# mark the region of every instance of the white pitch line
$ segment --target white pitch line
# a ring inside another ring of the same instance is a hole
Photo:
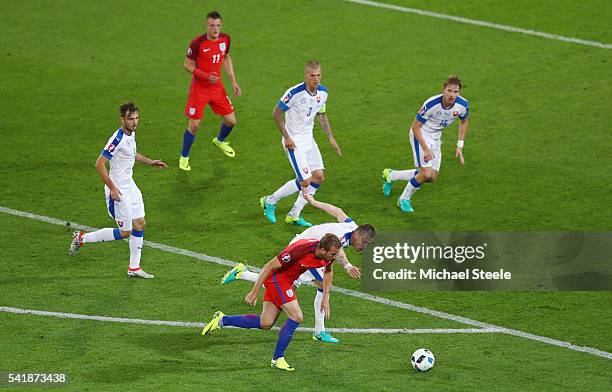
[[[345,288],[334,286],[331,290],[350,296],[358,298],[420,313],[443,319],[454,321],[480,328],[489,328],[494,329],[498,332],[548,344],[609,359],[612,359],[612,353],[589,347],[575,345],[570,343],[521,331],[481,322],[464,317],[413,305]],[[170,253],[189,256],[197,259],[227,266],[233,266],[237,264],[236,262],[162,244],[149,241],[144,241],[145,245]],[[22,217],[62,226],[68,226],[88,230],[96,230],[96,228],[66,221],[0,206],[0,211],[10,215]],[[259,268],[249,266],[249,269],[255,270],[259,270]]]
[[[445,20],[449,20],[461,23],[480,26],[500,30],[528,35],[575,44],[590,46],[606,49],[612,49],[612,44],[607,44],[596,41],[586,40],[537,31],[489,22],[450,15],[444,14],[396,5],[365,0],[344,0],[342,1],[353,3],[402,12],[432,17]]]
[[[202,328],[207,324],[199,322],[172,321],[158,320],[137,319],[117,317],[86,315],[81,314],[35,310],[10,307],[0,307],[0,312],[6,313],[31,315],[96,321],[135,324],[155,325],[179,327]],[[391,328],[387,329],[371,328],[327,328],[327,331],[337,333],[368,334],[440,334],[463,333],[495,333],[499,330],[490,328],[486,329],[476,328],[440,329],[403,329]],[[297,331],[313,333],[315,328],[299,327]],[[273,328],[278,330],[278,326]]]

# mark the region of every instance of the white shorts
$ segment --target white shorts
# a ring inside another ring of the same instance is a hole
[[[294,286],[298,287],[302,284],[308,282],[316,281],[323,282],[323,278],[325,271],[325,267],[321,267],[319,268],[312,268],[303,273],[294,281]]]
[[[120,230],[125,231],[132,231],[132,220],[134,219],[143,218],[145,215],[144,204],[141,191],[136,185],[132,186],[126,190],[121,189],[121,201],[117,202],[111,198],[109,189],[105,186],[105,195],[107,206],[107,210],[109,214],[116,222]]]
[[[286,154],[293,169],[296,174],[298,181],[303,181],[311,177],[313,171],[324,169],[323,160],[317,145],[314,141],[311,148],[307,150],[299,147],[295,149],[285,149]]]
[[[442,159],[441,148],[441,141],[434,138],[427,132],[421,131],[427,145],[434,155],[434,159],[429,161],[425,160],[422,153],[422,149],[418,141],[414,135],[412,129],[410,129],[409,137],[412,149],[415,167],[430,167],[437,172],[439,173]]]

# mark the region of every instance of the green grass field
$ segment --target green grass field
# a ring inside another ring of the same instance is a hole
[[[337,158],[317,124],[315,134],[326,164],[326,179],[316,198],[341,206],[354,220],[371,223],[380,231],[612,231],[612,173],[611,136],[604,113],[612,87],[612,51],[340,1],[81,2],[2,1],[0,48],[1,93],[0,206],[95,227],[111,227],[94,162],[107,140],[119,125],[117,106],[132,98],[141,109],[138,133],[138,152],[169,162],[165,172],[137,164],[134,179],[144,194],[148,223],[145,240],[261,267],[300,230],[281,223],[270,225],[262,215],[257,200],[293,176],[270,112],[286,88],[301,81],[303,63],[314,57],[323,64],[323,84],[329,88],[328,116],[344,155]],[[502,333],[418,334],[338,334],[342,344],[331,346],[312,341],[308,333],[297,333],[286,355],[297,371],[287,375],[268,368],[278,332],[225,330],[203,339],[195,328],[66,319],[0,312],[0,372],[68,372],[71,379],[65,390],[313,390],[384,390],[413,389],[463,391],[571,390],[606,391],[612,389],[612,362],[607,358]],[[73,228],[0,213],[0,307],[153,320],[206,322],[217,309],[233,315],[254,311],[241,300],[250,288],[245,282],[222,287],[217,283],[227,267],[145,246],[143,252],[144,268],[156,275],[155,281],[127,280],[127,243],[91,244],[72,259],[67,253]],[[371,294],[577,345],[612,352],[611,292],[399,292]],[[186,121],[182,116],[190,79],[181,66],[190,40],[203,31],[204,15],[214,8],[224,15],[224,31],[232,37],[232,60],[244,97],[231,97],[239,121],[230,139],[238,154],[232,161],[210,143],[221,122],[208,110],[191,155],[192,173],[179,172],[177,165]],[[440,179],[415,194],[413,215],[402,214],[394,204],[402,186],[396,186],[391,198],[382,197],[380,171],[386,167],[413,167],[406,130],[424,99],[439,92],[442,81],[453,72],[464,80],[463,96],[470,100],[470,128],[465,149],[466,166],[460,167],[453,159],[457,125],[445,131]],[[602,1],[482,2],[394,1],[390,3],[610,44],[612,5]],[[328,327],[363,328],[470,328],[465,324],[335,293]],[[410,353],[420,347],[429,347],[438,361],[432,372],[419,374],[410,367]],[[312,287],[298,291],[307,327],[312,327]],[[334,285],[361,291],[360,283],[337,270]],[[316,224],[331,220],[324,213],[307,207],[303,216]],[[293,197],[278,203],[279,219],[290,209]],[[348,258],[359,265],[359,255],[351,250]]]

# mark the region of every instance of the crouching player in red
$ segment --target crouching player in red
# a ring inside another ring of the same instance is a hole
[[[271,364],[273,368],[290,371],[295,370],[284,360],[284,353],[292,338],[294,332],[304,318],[296,296],[293,282],[303,273],[311,268],[325,267],[323,282],[323,298],[320,309],[325,312],[326,319],[330,315],[329,297],[333,276],[331,265],[338,252],[342,246],[339,238],[333,234],[327,234],[321,239],[304,239],[291,244],[263,267],[253,288],[245,297],[245,302],[250,305],[255,306],[262,284],[265,288],[263,307],[260,315],[252,314],[233,316],[226,316],[220,311],[216,312],[213,318],[203,329],[202,335],[225,326],[232,326],[242,328],[270,329],[274,324],[282,310],[287,314],[287,320],[281,327],[274,354]]]

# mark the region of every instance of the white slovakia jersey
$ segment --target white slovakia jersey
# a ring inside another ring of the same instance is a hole
[[[103,149],[101,154],[109,160],[110,168],[109,176],[115,185],[121,190],[129,190],[135,184],[132,178],[132,174],[136,156],[136,150],[135,131],[130,135],[125,134],[120,127],[111,137],[108,141],[106,147]]]
[[[324,113],[326,109],[326,104],[328,96],[328,91],[324,86],[319,85],[315,95],[311,95],[307,90],[305,82],[304,82],[288,89],[279,101],[277,105],[285,114],[285,126],[289,135],[294,141],[297,147],[306,149],[311,148],[314,143],[313,135],[314,119],[317,113]]]
[[[441,139],[442,129],[453,123],[457,118],[464,119],[468,117],[469,108],[468,101],[464,98],[458,95],[452,107],[445,109],[442,105],[443,93],[432,97],[425,101],[422,107],[416,116],[416,119],[423,124],[421,129],[437,140]]]
[[[343,247],[347,247],[350,246],[350,239],[354,230],[359,226],[351,219],[347,218],[343,223],[329,223],[312,226],[296,236],[291,242],[292,243],[302,239],[321,239],[328,233],[335,234],[341,241]]]

